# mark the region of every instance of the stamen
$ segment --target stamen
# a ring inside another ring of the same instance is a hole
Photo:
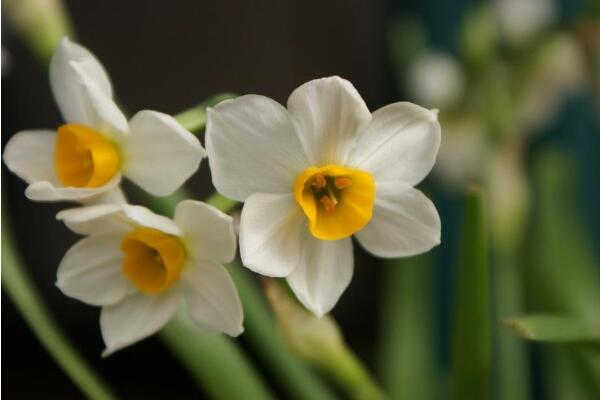
[[[329,184],[326,188],[327,194],[328,196],[331,200],[334,205],[336,205],[338,204],[338,200],[333,189]]]
[[[326,186],[327,185],[327,181],[325,177],[323,175],[319,174],[315,176],[314,177],[311,184],[315,189],[320,190]]]
[[[335,209],[335,205],[336,205],[329,196],[326,195],[321,197],[319,201],[323,206],[324,207],[326,212],[328,213],[332,213]]]
[[[337,189],[341,190],[346,188],[352,185],[352,181],[350,178],[344,177],[336,177],[334,180],[334,184]]]

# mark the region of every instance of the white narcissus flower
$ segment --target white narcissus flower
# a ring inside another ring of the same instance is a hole
[[[240,226],[240,251],[245,266],[261,275],[285,277],[300,301],[318,316],[325,314],[335,305],[353,275],[352,235],[372,254],[384,257],[412,256],[428,250],[440,242],[440,219],[432,202],[414,187],[426,176],[434,165],[440,142],[440,128],[436,113],[410,103],[394,103],[371,113],[351,83],[336,76],[311,81],[297,88],[288,99],[287,108],[264,96],[248,95],[223,102],[208,111],[206,146],[214,185],[225,196],[244,202]]]
[[[243,332],[243,312],[237,291],[228,273],[221,263],[233,261],[236,251],[236,238],[231,217],[202,202],[187,200],[178,204],[173,220],[155,214],[143,207],[124,204],[103,204],[65,210],[56,215],[73,231],[87,236],[69,249],[60,264],[57,274],[57,285],[64,294],[91,305],[101,306],[100,326],[106,347],[104,356],[151,335],[160,329],[174,314],[181,299],[185,301],[190,319],[205,330],[236,336]]]
[[[196,137],[186,130],[171,116],[153,111],[140,111],[128,122],[113,100],[112,86],[105,70],[90,51],[64,37],[52,58],[50,66],[50,82],[54,96],[66,123],[55,130],[27,130],[15,134],[5,146],[3,157],[8,168],[27,182],[26,196],[32,200],[41,201],[58,201],[63,200],[84,201],[93,200],[114,191],[113,199],[121,197],[119,185],[122,174],[153,195],[162,196],[170,194],[180,187],[198,168],[205,151]]]

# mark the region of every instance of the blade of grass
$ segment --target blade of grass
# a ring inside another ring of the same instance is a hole
[[[7,203],[3,199],[2,234],[2,286],[13,303],[29,327],[54,360],[86,397],[100,400],[117,398],[114,394],[79,353],[69,342],[51,315],[33,284],[26,273],[19,255],[12,238]]]
[[[438,292],[434,278],[435,266],[431,252],[420,256],[399,260],[389,260],[384,264],[383,299],[381,318],[381,333],[378,350],[379,372],[390,398],[397,399],[432,399],[439,398],[441,394],[440,387],[441,382],[436,353],[437,348],[436,305],[434,294]]]
[[[503,324],[514,331],[522,337],[528,340],[540,342],[545,342],[559,344],[572,344],[581,345],[600,346],[600,326],[577,318],[554,315],[530,315],[522,317],[503,321]]]
[[[458,274],[455,289],[455,300],[452,327],[451,370],[451,398],[456,400],[463,399],[474,399],[483,400],[491,398],[491,312],[490,273],[486,221],[483,195],[479,189],[472,187],[465,196],[461,251],[458,262]]]

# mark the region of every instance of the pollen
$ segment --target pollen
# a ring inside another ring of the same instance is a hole
[[[102,186],[112,179],[119,170],[120,159],[119,154],[114,144],[109,141],[103,136],[87,126],[76,124],[67,124],[60,127],[57,131],[55,155],[55,168],[57,176],[61,182],[66,186],[82,188],[93,188]]]
[[[175,284],[178,280],[186,260],[186,255],[183,245],[177,237],[151,228],[139,228],[127,235],[121,243],[121,250],[124,255],[123,268],[123,274],[142,292],[148,294],[156,294],[166,290]]]
[[[316,238],[327,240],[335,240],[344,238],[363,228],[371,220],[375,193],[374,179],[370,174],[364,171],[337,165],[332,164],[321,167],[310,167],[297,176],[294,191],[294,197],[306,215],[310,231]]]

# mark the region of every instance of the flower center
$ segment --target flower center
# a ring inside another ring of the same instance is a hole
[[[121,250],[124,254],[123,273],[142,292],[148,294],[160,293],[173,285],[179,277],[186,260],[185,250],[178,238],[155,229],[149,228],[139,228],[126,236],[121,243]]]
[[[331,164],[321,167],[310,167],[303,171],[296,179],[294,190],[294,197],[303,210],[309,221],[309,228],[312,235],[319,239],[328,240],[336,240],[351,236],[355,232],[363,228],[371,220],[375,193],[375,186],[373,177],[368,172],[336,165]]]
[[[118,172],[120,159],[116,147],[103,136],[86,126],[75,124],[68,124],[60,126],[57,131],[55,155],[55,168],[59,180],[66,186],[85,188],[92,188],[99,187],[105,184]]]

